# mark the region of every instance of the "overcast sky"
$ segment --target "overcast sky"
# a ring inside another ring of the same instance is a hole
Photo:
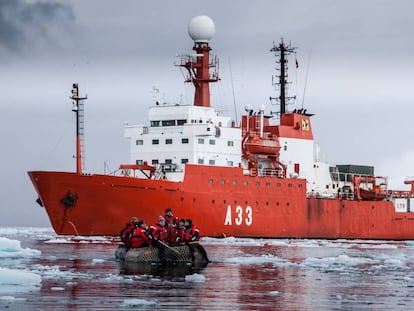
[[[315,115],[312,119],[315,138],[331,164],[350,164],[373,165],[377,174],[385,175],[398,184],[407,176],[414,176],[414,105],[413,83],[414,79],[414,1],[324,1],[193,1],[72,1],[0,0],[0,136],[2,143],[0,226],[49,226],[45,211],[34,202],[37,197],[26,172],[30,170],[75,170],[74,116],[69,98],[72,83],[78,81],[81,95],[87,93],[86,112],[86,171],[103,173],[105,161],[111,171],[129,160],[129,146],[123,135],[124,122],[146,124],[147,109],[153,101],[152,86],[160,88],[160,100],[187,103],[192,101],[192,89],[184,84],[182,72],[174,65],[179,54],[192,53],[192,42],[187,33],[187,26],[192,17],[203,14],[212,17],[216,26],[216,33],[210,44],[220,60],[220,83],[212,87],[212,104],[235,119],[232,86],[233,82],[238,115],[248,103],[255,107],[265,104],[267,111],[276,111],[277,107],[270,104],[268,98],[276,93],[271,84],[275,66],[275,58],[268,50],[282,37],[297,48],[298,70],[291,70],[289,95],[298,95],[298,102],[291,109],[302,105]]]

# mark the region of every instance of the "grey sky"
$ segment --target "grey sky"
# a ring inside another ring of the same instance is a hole
[[[282,37],[296,46],[299,69],[290,73],[290,95],[297,93],[301,104],[308,60],[311,55],[304,106],[315,115],[312,119],[315,137],[331,164],[354,164],[375,165],[376,173],[389,176],[400,183],[403,177],[414,174],[413,123],[411,119],[414,112],[412,85],[414,81],[413,1],[213,1],[46,1],[0,0],[0,90],[2,95],[0,109],[0,137],[3,141],[1,185],[0,225],[49,225],[45,211],[34,203],[36,195],[26,174],[27,170],[74,170],[74,116],[69,98],[72,83],[78,81],[82,95],[87,92],[89,99],[86,103],[86,171],[103,173],[105,160],[110,169],[116,169],[119,164],[129,161],[128,143],[123,137],[123,123],[146,123],[147,107],[152,104],[151,86],[156,85],[161,91],[161,99],[172,102],[192,101],[192,90],[184,82],[179,68],[173,66],[178,54],[192,53],[192,42],[187,33],[187,25],[193,16],[203,14],[210,16],[216,24],[216,34],[210,44],[220,59],[220,84],[212,87],[213,105],[234,117],[229,62],[231,66],[238,112],[248,103],[257,108],[261,103],[274,112],[278,108],[270,105],[268,98],[275,95],[270,79],[274,73],[275,59],[269,51],[273,43]]]

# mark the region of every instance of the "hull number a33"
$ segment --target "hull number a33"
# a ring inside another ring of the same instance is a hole
[[[230,205],[228,205],[225,220],[224,225],[231,225],[235,224],[235,225],[239,226],[243,224],[250,226],[251,225],[253,220],[252,215],[252,208],[249,206],[245,206],[247,207],[243,208],[240,206],[236,206],[235,208]]]

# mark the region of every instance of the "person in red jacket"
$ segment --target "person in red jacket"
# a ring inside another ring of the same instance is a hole
[[[178,217],[173,215],[172,209],[171,208],[167,208],[165,212],[164,218],[165,218],[167,233],[167,239],[168,244],[172,245],[176,242],[177,234],[177,229],[179,221]]]
[[[179,222],[179,226],[178,224],[177,231],[176,244],[179,245],[184,245],[185,243],[185,219],[180,219]]]
[[[164,254],[167,246],[165,243],[167,236],[167,230],[165,227],[165,219],[163,216],[159,216],[159,222],[149,228],[149,237],[151,241],[151,245],[159,249],[159,255],[163,263],[165,261]]]
[[[184,239],[189,248],[193,263],[194,263],[195,259],[195,254],[194,256],[195,249],[198,244],[198,242],[200,239],[200,234],[198,228],[193,224],[191,219],[186,219],[185,222],[185,228]],[[204,255],[205,255],[207,259],[207,255],[206,252]],[[200,249],[200,251],[204,250],[205,249]]]
[[[138,225],[134,230],[132,236],[131,243],[131,247],[135,248],[144,247],[149,245],[150,240],[147,233],[147,228],[146,224],[144,220],[143,220],[138,223]]]
[[[199,241],[200,240],[200,236],[199,229],[193,224],[191,219],[186,219],[185,222],[185,232],[184,239],[186,243],[195,242]]]
[[[164,243],[166,241],[167,235],[167,230],[165,227],[165,219],[162,215],[161,217],[160,215],[158,223],[155,224],[150,227],[148,233],[149,233],[149,237],[152,242],[153,245],[160,241]]]
[[[138,218],[134,216],[134,217],[131,218],[129,222],[126,223],[125,227],[121,230],[120,235],[121,240],[125,245],[127,249],[131,247],[131,242],[132,234],[138,222]]]

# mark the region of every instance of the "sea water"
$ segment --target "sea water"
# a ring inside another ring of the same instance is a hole
[[[118,237],[57,236],[50,228],[0,228],[0,310],[212,310],[412,310],[414,306],[414,242],[404,241],[320,240],[286,239],[246,239],[229,237],[224,239],[203,238],[202,242],[212,262],[202,269],[189,266],[177,267],[126,265],[115,260],[114,252],[119,244]]]

